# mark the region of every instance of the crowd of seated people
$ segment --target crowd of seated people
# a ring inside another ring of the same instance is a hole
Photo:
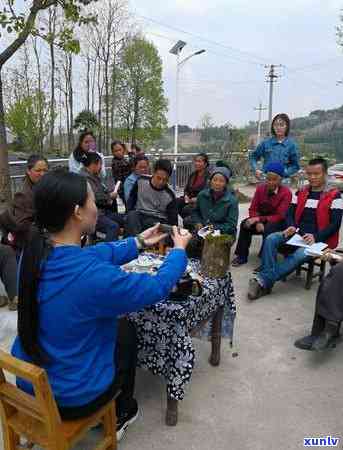
[[[248,298],[253,300],[270,293],[274,284],[292,272],[303,263],[312,259],[307,255],[304,247],[295,247],[286,244],[289,239],[298,232],[308,245],[318,242],[327,243],[328,247],[333,249],[337,247],[339,239],[339,230],[341,225],[343,209],[341,195],[337,189],[328,187],[327,182],[327,162],[322,158],[316,158],[309,161],[305,169],[309,185],[294,194],[292,200],[287,217],[287,224],[283,231],[273,233],[266,237],[262,251],[262,264],[259,272],[250,280]],[[282,261],[278,261],[278,254],[279,250],[286,256]]]
[[[111,399],[121,389],[117,402],[117,430],[119,440],[127,428],[137,418],[138,408],[134,393],[137,346],[135,330],[122,316],[164,299],[185,271],[187,260],[186,255],[200,257],[204,240],[197,235],[200,229],[209,225],[222,233],[236,237],[238,218],[238,199],[230,183],[232,175],[231,169],[221,164],[210,168],[207,154],[198,154],[194,160],[195,171],[189,177],[183,196],[179,200],[168,184],[172,171],[171,161],[164,159],[155,160],[150,176],[149,161],[140,148],[132,145],[129,153],[119,140],[112,143],[112,175],[114,183],[121,182],[118,192],[103,185],[104,161],[102,154],[96,151],[93,133],[84,132],[69,161],[70,172],[55,170],[41,178],[49,168],[44,158],[29,160],[26,183],[31,184],[30,240],[26,235],[19,270],[18,291],[11,291],[13,284],[2,272],[14,262],[7,253],[3,261],[0,245],[0,275],[7,286],[8,298],[19,296],[20,324],[12,352],[17,357],[46,368],[62,420],[72,420],[90,415]],[[326,242],[329,248],[337,247],[343,209],[340,192],[327,186],[327,162],[320,157],[309,161],[306,170],[309,185],[292,195],[290,189],[282,184],[282,179],[293,174],[298,166],[299,157],[296,145],[288,136],[290,126],[288,116],[279,115],[274,118],[272,126],[273,137],[258,148],[253,157],[252,166],[260,179],[263,171],[267,179],[257,186],[249,211],[249,217],[242,221],[235,252],[235,267],[247,263],[252,235],[262,235],[261,266],[249,283],[248,298],[254,300],[270,292],[274,284],[310,258],[303,249],[287,246],[286,241],[298,231],[307,243]],[[322,282],[318,291],[312,334],[295,342],[296,347],[308,350],[321,350],[329,347],[338,334],[343,311],[339,290],[343,277],[343,262],[336,266]],[[156,275],[125,273],[119,266],[137,257],[140,250],[150,247],[166,238],[159,228],[159,223],[172,225],[172,249]],[[81,237],[97,230],[105,232],[105,243],[81,249]],[[124,228],[127,238],[117,243],[119,228]],[[32,394],[31,386],[18,380],[19,387]],[[118,196],[122,200],[126,212],[118,214]],[[181,233],[176,225],[182,220],[189,232]],[[256,161],[264,158],[263,170],[258,172]],[[281,263],[276,258],[280,250],[286,256]],[[38,182],[38,172],[41,179],[33,193],[32,186]],[[17,229],[13,230],[16,246],[17,242]],[[43,230],[49,233],[48,240]]]

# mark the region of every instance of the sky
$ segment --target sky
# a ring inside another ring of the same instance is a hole
[[[176,57],[168,52],[179,39],[187,43],[181,54],[182,59],[200,49],[206,49],[205,53],[193,57],[183,65],[180,71],[179,96],[179,123],[198,127],[204,114],[210,114],[214,122],[219,125],[229,122],[235,126],[245,125],[250,120],[257,120],[259,114],[254,109],[261,102],[264,107],[268,106],[268,88],[265,65],[283,65],[275,70],[280,76],[274,86],[273,113],[286,112],[291,117],[305,116],[314,110],[335,108],[343,105],[343,84],[337,86],[337,81],[343,79],[343,50],[337,45],[336,28],[340,22],[340,11],[343,6],[343,0],[292,0],[281,2],[266,0],[172,0],[168,1],[148,0],[128,0],[130,9],[139,27],[156,46],[163,61],[163,76],[165,93],[169,103],[168,120],[170,126],[175,123],[176,114],[175,103]],[[24,0],[17,0],[16,6],[28,7]],[[267,111],[263,111],[262,119],[267,119]]]
[[[283,65],[275,70],[280,76],[274,86],[273,113],[285,112],[292,117],[303,116],[316,109],[329,109],[343,105],[343,85],[337,85],[337,81],[343,79],[343,52],[337,44],[336,28],[339,24],[340,8],[343,8],[343,0],[291,0],[285,3],[268,0],[177,0],[162,2],[155,0],[130,0],[130,7],[146,36],[157,46],[163,62],[164,89],[169,102],[168,120],[171,125],[175,122],[175,99],[176,57],[168,52],[174,43],[180,39],[188,43],[181,53],[183,58],[197,50],[205,48],[206,52],[189,60],[180,70],[179,99],[179,122],[196,128],[201,122],[201,117],[208,112],[217,124],[229,122],[236,126],[244,125],[250,120],[257,120],[258,114],[254,109],[261,101],[264,107],[268,105],[268,86],[266,78],[267,69],[263,66],[268,64]],[[267,111],[263,111],[263,118],[267,119]]]

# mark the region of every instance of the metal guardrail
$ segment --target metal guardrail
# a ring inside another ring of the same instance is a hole
[[[178,153],[178,160],[176,166],[176,183],[177,189],[183,189],[186,184],[188,178],[193,169],[192,164],[193,157],[199,153]],[[13,161],[9,162],[10,170],[11,185],[13,194],[21,189],[22,180],[25,176],[26,160],[20,160],[18,161]],[[48,160],[50,168],[63,167],[67,167],[69,158],[57,158]],[[174,153],[166,153],[158,152],[156,153],[147,153],[146,155],[152,162],[162,157],[169,159],[174,160]],[[112,156],[105,156],[106,171],[107,175],[106,180],[110,186],[112,177],[111,170],[111,164]],[[214,159],[210,159],[210,163],[214,163],[216,154],[214,153],[208,153],[208,156]],[[187,160],[183,160],[180,158],[187,158]]]

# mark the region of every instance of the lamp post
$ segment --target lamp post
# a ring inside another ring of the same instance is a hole
[[[195,56],[199,55],[207,51],[204,49],[197,51],[180,61],[180,55],[183,49],[186,45],[186,42],[179,40],[172,48],[169,53],[176,55],[177,57],[176,83],[175,97],[175,119],[174,142],[174,156],[173,175],[172,180],[173,188],[176,189],[176,174],[177,166],[178,144],[178,119],[179,85],[179,75],[181,66],[185,64],[188,60]]]

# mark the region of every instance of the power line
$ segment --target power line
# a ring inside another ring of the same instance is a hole
[[[206,38],[191,32],[175,27],[168,25],[155,19],[153,19],[143,15],[136,14],[136,16],[144,20],[154,23],[158,25],[172,30],[178,32],[183,33],[187,35],[192,36],[199,40],[201,40],[210,44],[221,47],[232,52],[238,53],[255,59],[254,64],[259,65],[266,62],[266,58],[254,55],[254,54],[220,43]]]
[[[338,62],[338,60],[342,60],[342,57],[333,57],[335,58],[330,58],[324,61],[317,63],[315,63],[308,65],[297,67],[291,68],[293,67],[287,67],[288,70],[292,72],[305,71],[307,71],[314,68],[315,69],[319,67],[322,67],[335,62]]]
[[[209,80],[182,78],[181,80],[186,83],[208,84],[213,85],[217,85],[218,83],[235,84],[250,84],[259,83],[262,81],[260,80],[241,80],[237,81],[227,80]]]
[[[289,69],[287,66],[282,66],[287,69],[285,75],[289,77],[290,78],[294,78],[299,76],[303,76],[308,82],[312,83],[313,86],[322,90],[323,91],[328,92],[327,85],[322,84],[319,82],[313,79],[307,75],[304,75],[304,73],[300,73],[302,72],[293,75],[292,73]],[[290,71],[291,73],[286,73]]]
[[[227,58],[231,60],[238,61],[243,63],[252,65],[257,66],[261,66],[262,64],[261,63],[257,63],[253,61],[245,59],[236,55],[232,55],[221,53],[211,49],[206,49],[206,52],[216,56],[220,56],[222,58]],[[144,32],[147,34],[150,34],[157,37],[165,39],[171,42],[173,42],[178,39],[175,37],[170,37],[157,33],[145,30]],[[194,50],[196,47],[194,41],[190,41],[193,46]]]

